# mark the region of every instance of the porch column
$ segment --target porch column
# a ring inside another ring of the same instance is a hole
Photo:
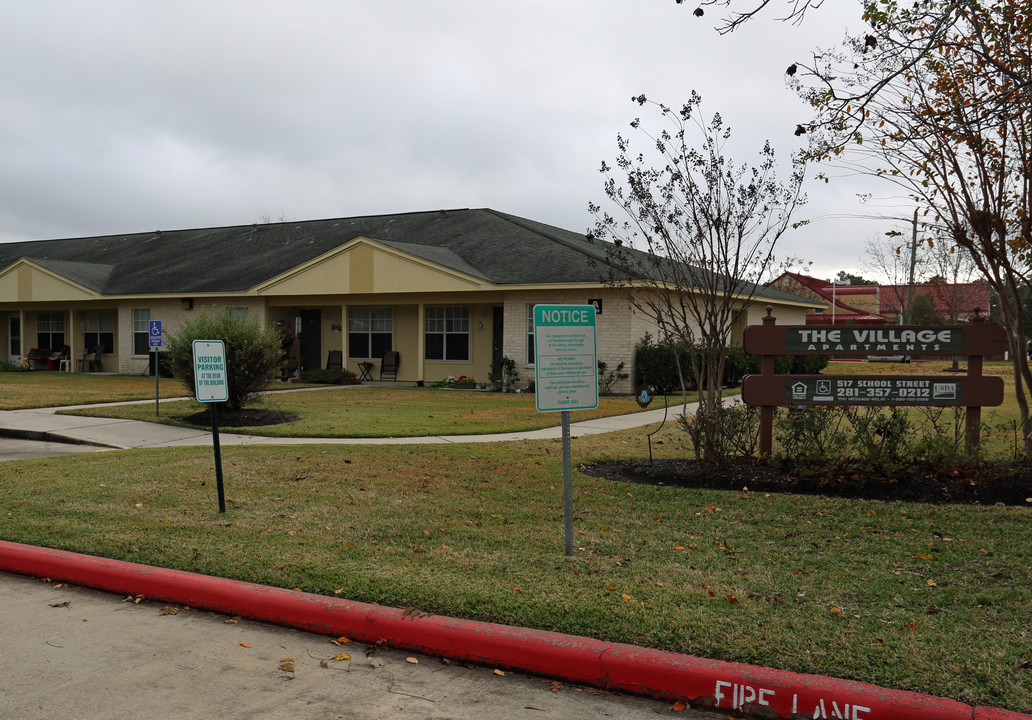
[[[425,304],[421,301],[418,305],[417,318],[417,355],[416,362],[417,372],[416,381],[425,381],[425,371],[424,367],[425,349]]]
[[[78,372],[78,360],[85,351],[82,348],[81,340],[83,336],[83,325],[82,321],[83,311],[79,311],[69,310],[68,332],[66,332],[65,343],[70,346],[69,355],[69,364],[72,372]],[[117,313],[116,315],[116,330],[117,328]],[[111,350],[116,352],[116,347]]]
[[[341,323],[342,325],[341,334],[342,368],[348,369],[349,347],[348,343],[349,335],[348,304],[341,304]]]

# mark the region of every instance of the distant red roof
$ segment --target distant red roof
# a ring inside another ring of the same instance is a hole
[[[843,302],[839,297],[848,295],[871,294],[877,292],[877,286],[848,286],[832,285],[827,281],[787,271],[770,284],[775,284],[779,279],[789,277],[820,296],[835,308],[835,313],[812,313],[807,315],[806,323],[823,325],[853,323],[862,324],[891,324],[893,319],[880,315],[869,313]],[[843,291],[867,288],[864,293]]]
[[[836,310],[834,322],[830,312],[809,314],[807,318],[807,324],[839,324],[844,323],[883,324],[896,322],[888,315],[898,315],[908,292],[908,285],[840,285],[797,273],[785,272],[769,285],[774,285],[782,278],[791,278],[827,301]],[[977,308],[988,318],[991,294],[987,283],[916,283],[913,290],[915,297],[923,294],[931,297],[937,312],[947,315],[967,316]],[[877,296],[879,314],[870,313],[848,304],[840,298],[863,296]],[[838,315],[838,311],[845,313],[844,317]]]

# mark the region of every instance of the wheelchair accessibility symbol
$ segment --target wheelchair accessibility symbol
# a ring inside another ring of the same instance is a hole
[[[162,346],[162,324],[160,320],[149,320],[149,347],[153,348]]]

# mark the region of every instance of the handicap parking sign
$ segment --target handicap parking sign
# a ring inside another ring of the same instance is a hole
[[[149,320],[149,347],[154,348],[160,348],[162,345],[162,322],[159,320]]]

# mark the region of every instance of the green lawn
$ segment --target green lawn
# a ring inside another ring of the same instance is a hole
[[[218,515],[210,447],[107,452],[0,464],[0,538],[444,614],[542,628],[723,659],[848,678],[1027,712],[1032,711],[1032,660],[1029,507],[939,506],[898,502],[628,485],[574,473],[575,555],[563,556],[561,444],[556,440],[479,445],[393,446],[257,446],[222,448],[228,512]],[[574,465],[598,460],[648,458],[647,428],[574,439]],[[652,441],[656,458],[684,456],[686,438],[671,422]],[[275,396],[306,410],[313,397],[347,398],[352,389]],[[432,396],[440,407],[488,395],[453,393]]]
[[[560,413],[541,413],[536,410],[534,395],[379,385],[375,386],[331,386],[303,392],[281,392],[265,396],[257,407],[268,410],[295,413],[301,417],[295,422],[253,427],[232,427],[234,432],[280,437],[391,437],[479,434],[523,431],[555,426],[560,422]],[[185,426],[184,418],[205,410],[207,406],[190,401],[163,404],[157,418],[153,404],[88,408],[70,413],[132,419]],[[634,399],[629,397],[602,397],[597,410],[575,412],[576,421],[641,411]]]
[[[0,373],[0,410],[10,410],[37,407],[52,407],[68,405],[153,399],[155,395],[155,381],[153,377],[139,376],[90,374],[36,371],[32,372],[10,372]],[[189,394],[180,381],[168,379],[160,379],[159,386],[161,397],[180,397]]]

